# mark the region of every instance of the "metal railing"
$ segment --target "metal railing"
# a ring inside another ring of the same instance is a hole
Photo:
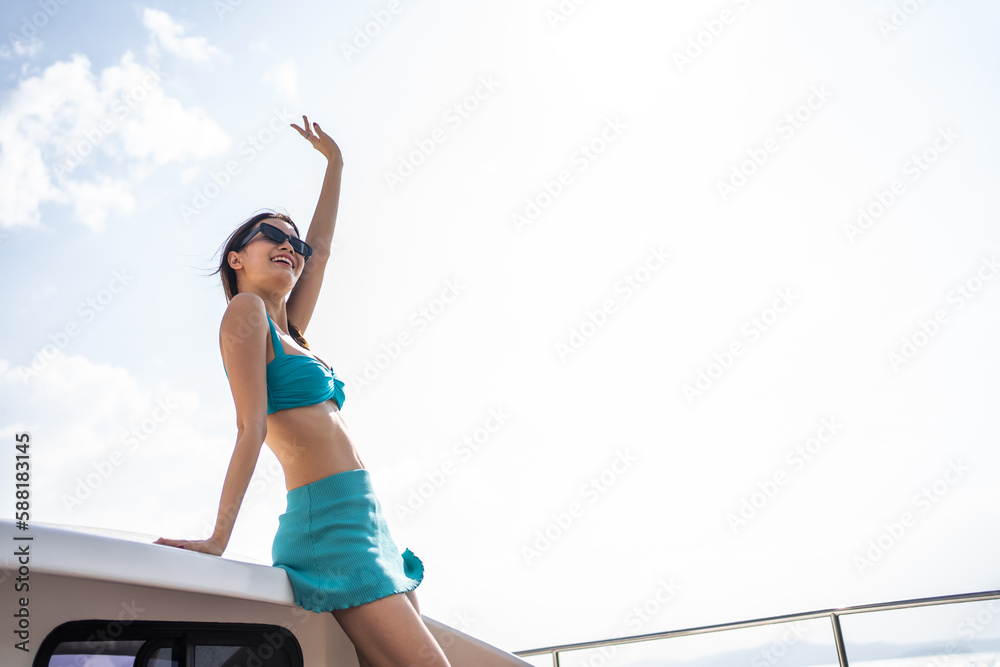
[[[559,652],[589,649],[725,631],[796,621],[830,618],[840,667],[849,667],[839,618],[846,615],[957,603],[982,601],[1000,598],[1000,590],[992,591],[915,599],[900,601],[869,604],[791,614],[671,631],[666,631],[609,639],[558,645],[534,649],[515,651],[514,656],[523,657],[551,654],[553,667],[560,667]]]

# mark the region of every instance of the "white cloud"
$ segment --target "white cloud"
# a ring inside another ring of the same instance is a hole
[[[30,57],[40,52],[43,47],[43,42],[36,38],[31,38],[30,40],[24,41],[15,40],[13,43],[14,52],[19,56],[26,56]]]
[[[144,166],[199,159],[224,151],[231,143],[226,133],[199,108],[185,108],[180,101],[165,94],[161,73],[136,61],[131,51],[124,54],[118,64],[104,68],[96,77],[86,56],[75,53],[70,60],[53,63],[40,74],[21,81],[0,110],[0,227],[37,226],[41,223],[40,206],[48,202],[73,206],[78,220],[96,230],[102,229],[109,212],[130,212],[133,200],[130,192],[148,170]],[[128,161],[127,177],[118,179],[105,173],[109,166]]]
[[[0,422],[0,440],[14,443],[14,433],[30,433],[33,495],[32,520],[49,523],[104,527],[150,535],[196,539],[207,537],[216,519],[220,493],[233,448],[232,412],[216,413],[201,406],[195,391],[179,391],[163,381],[151,387],[137,381],[126,368],[95,362],[81,355],[68,355],[57,349],[35,375],[0,357],[0,399],[5,407]],[[285,492],[280,464],[265,447],[241,507],[226,556],[267,562],[270,535],[261,533],[260,526],[276,526]],[[0,465],[0,482],[13,489],[13,465]],[[0,516],[11,517],[13,504],[0,509]]]
[[[39,222],[39,204],[46,200],[58,199],[58,191],[52,187],[42,160],[39,146],[20,136],[10,136],[0,128],[0,192],[0,226],[6,227],[27,226],[37,226]],[[4,125],[1,118],[0,125]]]
[[[47,284],[34,292],[32,299],[33,302],[37,303],[42,301],[48,299],[58,292],[58,288],[53,284]]]
[[[29,38],[20,38],[9,33],[8,38],[9,44],[0,44],[0,58],[9,59],[15,56],[28,57],[32,57],[42,50],[44,43],[36,37]]]
[[[288,101],[293,102],[298,101],[298,71],[295,62],[291,59],[287,59],[280,63],[270,68],[263,75],[261,81],[272,85],[278,94],[284,96]]]
[[[148,106],[140,117],[130,118],[122,124],[121,136],[126,154],[132,157],[151,160],[158,164],[192,158],[204,158],[225,150],[229,145],[229,139],[215,123],[200,109],[186,110],[177,99],[162,96],[158,104]]]
[[[94,231],[104,231],[107,214],[112,211],[123,214],[131,212],[135,203],[129,183],[122,180],[113,180],[106,176],[101,176],[98,182],[67,182],[67,193],[74,203],[74,211],[76,218]]]
[[[9,410],[7,419],[0,421],[0,433],[13,442],[13,432],[27,431],[36,445],[31,451],[34,489],[38,492],[31,516],[40,521],[86,525],[97,521],[102,512],[112,514],[118,527],[137,530],[148,529],[150,517],[158,514],[166,498],[188,505],[175,488],[191,482],[181,476],[201,477],[195,466],[185,465],[183,460],[224,460],[227,449],[198,431],[204,429],[204,413],[194,392],[178,391],[163,381],[152,388],[141,384],[123,367],[97,363],[81,355],[68,355],[55,350],[48,362],[39,365],[40,372],[25,379],[26,367],[14,367],[0,358],[0,397]],[[204,511],[204,500],[186,508],[192,513]],[[121,504],[122,498],[130,498],[128,505]]]
[[[179,174],[181,183],[188,184],[201,172],[201,167],[197,166],[192,166],[180,170]]]
[[[161,45],[166,51],[175,55],[198,62],[207,62],[215,56],[222,56],[222,51],[209,43],[206,37],[184,37],[185,29],[177,23],[165,12],[146,7],[143,13],[143,25],[150,30],[157,43]]]
[[[41,75],[22,81],[0,113],[0,226],[36,226],[39,222],[39,204],[45,201],[62,199],[60,192],[51,182],[42,149],[51,154],[51,145],[61,137],[58,128],[64,126],[72,115],[85,105],[93,85],[89,78],[89,62],[82,55],[74,55],[70,61],[60,61],[47,68]]]

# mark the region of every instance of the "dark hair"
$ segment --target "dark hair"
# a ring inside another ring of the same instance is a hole
[[[238,292],[236,271],[228,264],[228,257],[229,253],[237,250],[251,229],[261,221],[272,218],[284,221],[292,225],[296,235],[300,236],[298,228],[288,215],[267,209],[263,209],[239,225],[228,238],[225,242],[219,268],[211,274],[220,273],[227,304]],[[310,349],[308,344],[297,327],[286,319],[286,324],[289,332],[294,340],[305,349]]]

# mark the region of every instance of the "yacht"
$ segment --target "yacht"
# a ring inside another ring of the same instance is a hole
[[[314,613],[297,606],[286,572],[280,568],[155,544],[154,537],[98,529],[33,522],[23,529],[11,519],[0,519],[0,538],[4,543],[0,587],[3,592],[4,641],[0,644],[0,667],[346,667],[359,665],[354,647],[331,613]],[[423,614],[424,624],[436,638],[453,667],[478,665],[484,667],[531,666],[528,662]]]
[[[331,613],[313,613],[297,606],[284,569],[154,544],[152,536],[102,529],[0,519],[0,537],[5,545],[0,574],[4,618],[9,629],[0,645],[0,667],[357,667],[356,650]],[[703,667],[845,667],[863,664],[867,667],[1000,667],[1000,591],[988,591],[818,610],[667,631],[615,636],[591,641],[509,651],[491,645],[424,614],[421,619],[440,644],[453,667],[568,667],[677,667],[688,664]],[[662,602],[653,596],[643,605],[651,615]]]

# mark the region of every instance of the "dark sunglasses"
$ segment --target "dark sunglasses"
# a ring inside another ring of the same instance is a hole
[[[306,260],[311,256],[313,252],[312,248],[308,244],[296,237],[286,233],[280,229],[266,222],[261,222],[253,229],[236,250],[239,251],[255,236],[258,231],[264,236],[275,243],[279,244],[287,240],[292,250],[301,255]]]

